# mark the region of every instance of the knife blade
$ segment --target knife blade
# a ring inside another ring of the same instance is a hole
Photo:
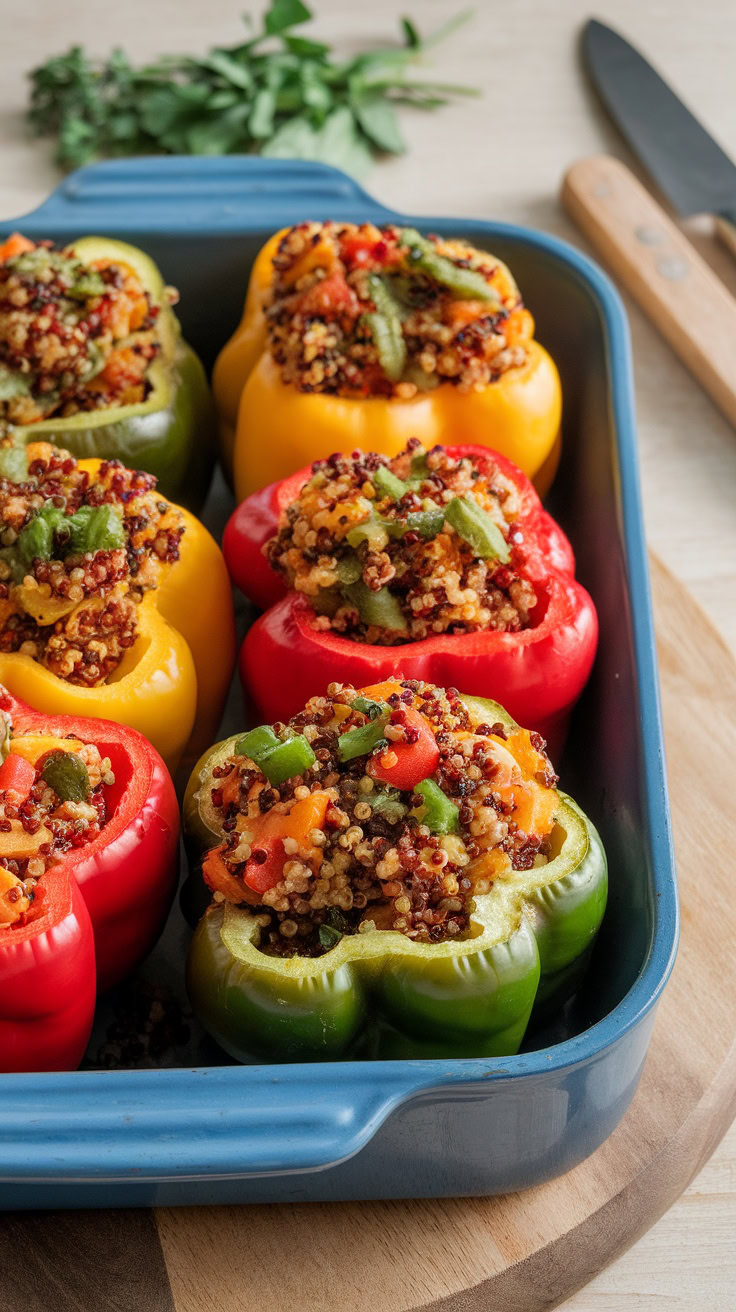
[[[582,39],[583,61],[604,106],[658,187],[682,217],[697,213],[711,213],[720,220],[719,232],[731,249],[736,254],[736,165],[650,64],[629,42],[608,26],[594,19],[585,24]]]

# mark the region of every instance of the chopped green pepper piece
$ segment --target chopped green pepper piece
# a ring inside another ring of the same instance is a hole
[[[271,785],[278,785],[295,776],[301,775],[315,763],[317,757],[304,735],[297,735],[283,742],[279,741],[274,747],[262,754],[257,763]]]
[[[346,540],[350,546],[356,549],[360,546],[362,542],[367,542],[372,550],[380,550],[385,546],[387,538],[386,531],[386,522],[371,512],[370,517],[362,523],[356,525],[346,533]]]
[[[86,522],[82,525],[81,542],[75,549],[82,553],[88,552],[93,554],[101,550],[112,550],[124,547],[126,540],[121,516],[109,503],[93,508],[91,514],[85,517]]]
[[[29,386],[27,381],[21,373],[9,369],[5,366],[0,366],[0,401],[7,401],[21,395],[29,395]]]
[[[258,765],[261,758],[269,751],[278,745],[280,741],[269,725],[261,725],[248,732],[236,742],[234,749],[235,754],[246,756]]]
[[[352,701],[352,709],[356,710],[368,716],[372,720],[385,713],[385,707],[383,704],[359,695]]]
[[[338,754],[341,762],[346,763],[358,757],[372,753],[379,744],[385,741],[385,729],[388,717],[388,710],[366,724],[340,735],[338,741]]]
[[[424,805],[421,810],[415,813],[420,822],[426,824],[433,834],[447,834],[456,832],[458,828],[459,816],[459,809],[432,779],[426,779],[418,784],[414,790],[424,799]]]
[[[364,624],[405,633],[408,627],[397,598],[385,586],[374,593],[369,587],[361,580],[344,588],[346,597],[357,609]]]
[[[410,482],[415,483],[424,481],[430,472],[427,461],[427,452],[425,448],[415,453],[411,460],[410,467]]]
[[[36,558],[45,560],[51,558],[53,549],[54,527],[53,521],[44,514],[42,510],[25,526],[19,535],[16,543],[17,553],[21,561],[28,565]]]
[[[327,952],[333,947],[342,939],[342,933],[337,929],[327,924],[323,924],[319,926],[318,936],[320,944]]]
[[[366,799],[372,807],[373,811],[377,813],[390,824],[398,823],[406,814],[409,808],[401,802],[399,790],[391,788],[386,788],[379,790],[374,790]]]
[[[410,531],[417,532],[427,540],[434,539],[444,526],[445,515],[444,510],[436,507],[434,509],[410,512],[403,518],[395,520],[385,519],[381,521],[389,538],[395,539],[400,538]]]
[[[470,498],[459,498],[455,497],[445,508],[445,518],[451,526],[472,548],[476,556],[482,559],[497,559],[506,564],[510,558],[510,550],[501,530],[489,514]]]
[[[399,478],[389,469],[385,466],[380,466],[372,476],[372,482],[379,492],[398,501],[409,489],[408,485]]]
[[[336,572],[341,583],[346,584],[351,584],[356,582],[360,579],[362,572],[362,567],[358,557],[352,554],[342,558],[338,563]]]
[[[409,248],[409,258],[413,265],[433,280],[448,288],[457,298],[488,301],[495,308],[500,308],[501,300],[495,288],[490,286],[482,274],[473,269],[460,267],[451,260],[439,254],[433,243],[424,237],[416,229],[406,228],[401,234],[399,240],[400,245]]]
[[[60,750],[54,750],[47,755],[42,765],[41,774],[45,781],[54,791],[62,801],[82,802],[87,800],[91,792],[88,770],[84,762],[77,753]]]
[[[0,446],[0,478],[13,482],[24,482],[28,474],[28,461],[25,443],[13,441],[11,445]],[[0,393],[0,400],[3,399]]]

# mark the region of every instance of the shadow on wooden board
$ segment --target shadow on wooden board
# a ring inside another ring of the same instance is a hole
[[[3,1312],[133,1312],[174,1312],[174,1305],[152,1210],[111,1210],[6,1213],[0,1226],[0,1307]]]

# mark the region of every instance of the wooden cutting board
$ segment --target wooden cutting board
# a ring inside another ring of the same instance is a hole
[[[678,961],[660,1006],[642,1083],[624,1122],[596,1154],[565,1177],[522,1194],[498,1198],[379,1203],[10,1215],[1,1226],[2,1312],[248,1312],[280,1312],[288,1306],[306,1312],[538,1312],[555,1307],[627,1248],[670,1207],[714,1149],[736,1112],[736,975],[734,969],[736,810],[733,803],[736,661],[684,587],[654,558],[652,564],[670,784],[682,903],[682,940]]]

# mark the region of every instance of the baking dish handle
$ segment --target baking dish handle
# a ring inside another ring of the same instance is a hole
[[[418,1061],[203,1068],[183,1070],[106,1071],[42,1075],[4,1075],[0,1124],[0,1182],[141,1181],[200,1176],[208,1177],[259,1176],[324,1169],[353,1156],[368,1143],[387,1117],[406,1100],[447,1080],[437,1067],[451,1066],[453,1082],[488,1078],[483,1063]],[[18,1134],[18,1125],[25,1125],[27,1133]]]
[[[266,215],[269,228],[276,229],[292,221],[295,212],[314,219],[328,218],[385,221],[397,216],[367,195],[354,180],[336,168],[309,161],[272,159],[248,156],[161,156],[105,161],[81,168],[64,179],[40,207],[28,214],[2,223],[4,229],[20,228],[28,236],[77,236],[84,232],[131,233],[140,234],[171,231],[222,234],[263,228]]]

